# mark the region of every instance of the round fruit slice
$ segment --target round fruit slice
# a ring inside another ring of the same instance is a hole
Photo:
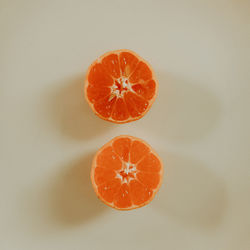
[[[92,63],[87,72],[85,84],[85,96],[87,101],[94,112],[102,119],[117,123],[124,123],[139,119],[145,115],[150,108],[156,97],[158,89],[158,84],[153,71],[149,64],[134,52],[127,50],[119,50],[115,51],[112,51],[105,54]]]
[[[123,135],[115,138],[103,146],[97,153],[93,160],[91,172],[91,180],[95,191],[98,197],[107,205],[120,210],[131,210],[146,205],[153,199],[161,184],[163,172],[163,166],[159,157],[156,153],[147,143],[140,139],[135,137]]]

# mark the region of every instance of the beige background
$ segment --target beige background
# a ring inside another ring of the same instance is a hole
[[[124,249],[137,250],[167,249],[172,250],[250,250],[250,244],[250,136],[249,132],[250,78],[250,0],[233,0],[120,1],[50,0],[0,0],[1,43],[0,48],[1,77],[0,108],[1,117],[0,232],[0,250],[67,250],[71,249],[102,250]],[[150,112],[142,120],[126,125],[113,125],[94,116],[83,99],[81,91],[86,69],[95,58],[108,50],[126,48],[136,51],[153,65],[160,82],[160,93]],[[143,138],[159,152],[165,164],[165,176],[163,186],[154,201],[147,207],[128,212],[119,212],[104,206],[95,196],[90,185],[89,174],[91,160],[95,151],[106,142],[118,134],[129,134]]]

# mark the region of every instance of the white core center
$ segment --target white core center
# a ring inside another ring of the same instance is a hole
[[[123,88],[128,88],[129,84],[128,83],[128,79],[123,77],[122,76],[121,80],[120,80]]]
[[[123,170],[117,171],[116,177],[120,179],[122,183],[129,183],[130,181],[131,180],[135,178],[136,174],[136,167],[135,165],[128,162],[124,162],[124,167],[121,169]]]
[[[111,99],[115,96],[119,98],[119,97],[123,97],[124,93],[124,92],[131,91],[132,89],[130,84],[128,80],[129,79],[125,77],[121,77],[117,79],[116,79],[114,83],[111,88]]]

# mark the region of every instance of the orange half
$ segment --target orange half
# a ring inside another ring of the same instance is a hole
[[[144,206],[152,200],[160,187],[162,181],[163,171],[163,166],[159,156],[156,153],[147,143],[140,139],[132,136],[123,135],[116,137],[102,147],[96,154],[93,161],[91,171],[91,179],[93,187],[98,197],[106,204],[111,207],[121,210],[129,210]]]
[[[117,123],[125,123],[139,119],[145,115],[150,108],[156,97],[158,89],[158,84],[152,68],[147,62],[134,52],[127,50],[116,50],[104,54],[91,64],[86,75],[85,86],[85,97],[92,110],[102,119]]]

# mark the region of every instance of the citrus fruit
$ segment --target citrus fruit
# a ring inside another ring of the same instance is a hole
[[[161,184],[163,172],[163,167],[160,158],[152,148],[147,143],[140,139],[132,136],[123,135],[116,137],[102,147],[96,154],[93,161],[91,171],[91,179],[93,187],[98,197],[107,205],[120,210],[131,210],[146,205],[153,199]]]
[[[117,123],[124,123],[139,119],[145,115],[150,108],[156,97],[158,89],[158,84],[153,71],[149,64],[147,62],[134,52],[127,50],[116,50],[104,54],[91,64],[86,74],[85,87],[85,96],[87,101],[94,112],[102,119]]]

